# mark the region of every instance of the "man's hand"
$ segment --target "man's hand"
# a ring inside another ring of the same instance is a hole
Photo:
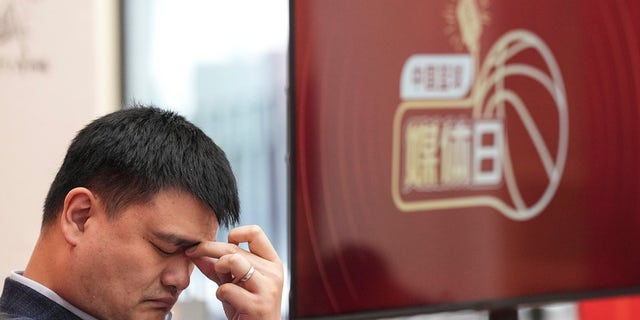
[[[264,232],[258,225],[237,227],[229,232],[228,243],[218,242],[204,242],[186,251],[187,256],[191,257],[196,265],[204,275],[218,284],[217,297],[222,303],[228,319],[280,319],[280,314],[283,285],[283,266],[275,250]],[[241,248],[237,245],[244,242],[248,243],[248,251]],[[253,266],[254,272],[250,272]]]

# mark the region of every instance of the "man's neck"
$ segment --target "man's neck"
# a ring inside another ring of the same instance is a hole
[[[68,260],[61,256],[69,253],[60,251],[61,246],[52,244],[55,242],[64,241],[54,233],[43,230],[38,240],[28,263],[24,271],[23,276],[37,282],[59,294],[60,288],[59,284],[66,281],[65,277],[69,271],[67,267],[63,265],[63,262]]]

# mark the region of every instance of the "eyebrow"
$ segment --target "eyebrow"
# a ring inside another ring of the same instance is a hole
[[[172,233],[156,232],[153,234],[158,238],[177,247],[190,247],[195,246],[201,243],[201,241],[195,240],[190,240],[177,235]]]

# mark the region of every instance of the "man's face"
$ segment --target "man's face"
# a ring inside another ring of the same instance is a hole
[[[214,240],[218,224],[212,210],[188,193],[170,190],[158,193],[154,199],[148,203],[129,206],[114,219],[109,220],[104,212],[104,207],[98,206],[99,212],[86,222],[83,238],[73,251],[71,259],[76,259],[72,274],[77,280],[71,302],[88,313],[103,319],[162,319],[171,309],[182,290],[188,286],[193,264],[183,251],[201,242]]]

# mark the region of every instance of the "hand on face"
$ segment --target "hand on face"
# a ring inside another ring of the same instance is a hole
[[[219,242],[204,242],[186,251],[187,256],[191,257],[195,264],[204,275],[218,284],[217,297],[222,302],[226,314],[229,319],[280,319],[280,312],[283,284],[283,266],[275,250],[267,237],[260,227],[254,225],[239,227],[230,231],[227,243]],[[248,243],[248,251],[237,246],[244,242]],[[248,273],[253,266],[254,271],[249,277]]]

